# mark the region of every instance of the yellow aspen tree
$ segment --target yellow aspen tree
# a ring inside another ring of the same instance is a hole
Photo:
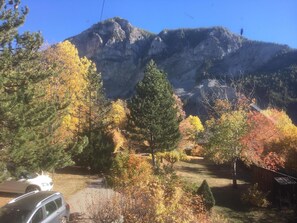
[[[197,146],[196,144],[197,138],[197,134],[204,131],[204,128],[198,116],[194,116],[190,115],[185,119],[180,122],[179,127],[181,134],[181,140],[179,143],[179,148],[183,149],[192,148],[192,149]]]
[[[125,102],[122,100],[118,99],[118,100],[112,102],[110,110],[107,116],[108,128],[109,133],[112,134],[113,141],[115,146],[114,151],[116,151],[124,146],[127,141],[121,130],[125,125],[127,121],[127,111]]]
[[[86,90],[88,86],[87,75],[92,62],[86,58],[80,58],[77,49],[68,40],[63,42],[59,43],[45,51],[45,58],[50,63],[55,64],[57,74],[52,78],[48,87],[48,96],[62,106],[66,106],[67,108],[63,110],[63,114],[61,114],[62,120],[62,124],[60,128],[60,134],[61,140],[68,138],[73,138],[76,133],[79,132],[86,120],[85,116],[87,112],[87,108],[85,99],[86,97]]]

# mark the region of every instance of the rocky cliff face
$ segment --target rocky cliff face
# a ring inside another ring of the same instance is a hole
[[[120,18],[113,18],[94,25],[80,34],[69,39],[78,49],[80,56],[85,56],[94,61],[102,75],[103,81],[107,96],[111,98],[128,98],[133,92],[134,87],[138,81],[142,79],[144,66],[150,59],[154,59],[160,68],[165,71],[177,94],[193,105],[188,107],[192,114],[196,112],[195,108],[199,102],[202,93],[217,84],[212,85],[210,78],[217,78],[221,76],[233,76],[256,72],[267,63],[277,56],[293,51],[288,46],[262,42],[250,41],[243,37],[232,33],[226,29],[221,27],[190,29],[164,30],[158,34],[154,34],[132,26],[128,21]]]
[[[108,97],[113,98],[124,98],[131,94],[135,85],[141,78],[145,59],[155,35],[138,28],[132,26],[128,21],[118,18],[114,18],[94,25],[89,29],[76,36],[69,39],[78,49],[80,56],[85,56],[95,62],[99,71],[101,72],[105,89]]]

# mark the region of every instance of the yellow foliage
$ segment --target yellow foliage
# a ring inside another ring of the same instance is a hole
[[[109,116],[110,121],[114,127],[119,127],[123,125],[127,120],[127,114],[125,108],[125,102],[119,99],[117,100],[112,102],[111,106],[111,110],[108,116]]]
[[[157,158],[160,159],[164,159],[169,163],[171,168],[173,168],[173,165],[177,162],[182,160],[184,161],[188,160],[188,158],[186,154],[179,150],[175,150],[171,151],[165,152],[160,152],[156,154]]]
[[[125,142],[126,144],[126,139],[123,135],[119,129],[116,129],[112,131],[112,136],[114,144],[115,145],[114,152],[118,152],[119,149],[124,147]]]
[[[127,120],[127,115],[125,102],[122,100],[118,99],[118,100],[112,102],[111,105],[110,110],[106,116],[104,122],[108,123],[108,127],[107,131],[112,134],[113,141],[115,146],[114,150],[115,152],[122,147],[122,149],[127,141],[124,135],[122,134],[121,129],[125,124]]]
[[[268,110],[263,110],[262,113],[274,123],[280,132],[286,136],[296,133],[296,127],[292,122],[292,121],[289,117],[284,111],[280,111],[276,109],[266,109]]]
[[[89,83],[87,79],[88,71],[92,64],[92,62],[86,58],[80,58],[76,47],[68,41],[59,43],[45,51],[45,59],[50,63],[56,65],[56,71],[57,75],[51,78],[47,93],[49,98],[60,104],[68,104],[67,109],[63,111],[62,118],[62,125],[59,130],[62,135],[69,138],[73,137],[74,132],[80,130],[78,129],[86,120],[87,107],[86,102],[86,91]]]
[[[166,175],[161,178],[154,175],[150,164],[143,159],[132,154],[118,154],[115,159],[113,165],[111,178],[110,179],[116,189],[120,191],[126,202],[120,204],[121,213],[125,220],[125,222],[132,222],[136,223],[147,222],[164,223],[168,222],[173,223],[183,223],[202,222],[202,220],[207,219],[206,211],[201,197],[197,195],[187,194],[182,188],[180,182],[170,175]]]
[[[297,169],[296,161],[297,155],[297,126],[294,125],[291,120],[285,112],[274,109],[268,109],[264,111],[263,110],[263,114],[271,120],[273,121],[277,128],[280,136],[278,139],[274,141],[269,144],[270,149],[276,154],[277,154],[277,158],[284,160],[284,166],[287,168],[292,169],[296,171]]]
[[[182,149],[194,148],[196,145],[196,138],[198,133],[204,131],[204,128],[198,116],[194,116],[190,115],[185,119],[181,121],[179,127],[181,134],[182,137],[179,143],[179,145],[178,147]]]
[[[204,131],[204,128],[201,121],[198,116],[194,116],[190,115],[188,118],[190,123],[194,128],[194,129],[196,132],[200,132]]]
[[[225,113],[220,117],[219,122],[221,123],[225,123],[225,122],[232,126],[238,126],[238,127],[242,126],[242,124],[246,122],[246,115],[245,111],[239,110],[238,111],[228,112],[230,113]]]

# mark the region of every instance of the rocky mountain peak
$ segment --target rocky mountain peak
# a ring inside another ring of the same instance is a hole
[[[187,101],[198,101],[199,94],[197,94],[197,90],[201,84],[205,85],[205,80],[222,76],[231,76],[242,75],[255,72],[277,56],[286,54],[294,50],[285,45],[253,41],[249,40],[222,27],[200,28],[191,29],[185,28],[173,30],[165,29],[158,34],[154,34],[133,26],[127,20],[117,17],[100,22],[94,25],[90,28],[75,36],[68,39],[78,48],[80,56],[85,56],[94,61],[102,75],[103,81],[107,96],[111,98],[127,98],[133,94],[134,87],[138,81],[142,79],[145,64],[151,59],[155,60],[158,66],[168,74],[168,78],[178,95]]]

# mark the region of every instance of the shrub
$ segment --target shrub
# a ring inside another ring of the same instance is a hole
[[[10,176],[9,171],[8,171],[5,163],[0,161],[0,183],[4,180],[5,180]]]
[[[196,145],[191,149],[190,154],[192,156],[203,156],[205,152],[204,153],[204,148],[200,145]]]
[[[205,222],[208,218],[203,202],[203,199],[197,195],[190,195],[184,192],[178,186],[172,191],[168,191],[167,185],[163,185],[161,181],[153,180],[145,187],[127,187],[119,193],[112,193],[109,199],[105,200],[100,196],[95,194],[92,198],[89,206],[88,207],[88,216],[94,223],[107,222],[143,223],[145,222],[160,223],[188,223]]]
[[[179,161],[184,160],[182,161],[188,160],[187,155],[183,152],[179,150],[171,150],[173,151],[165,152],[160,153],[162,152],[157,153],[157,159],[162,161],[163,159],[168,163],[167,166],[169,169],[173,169],[174,164]]]
[[[188,181],[184,181],[183,180],[182,185],[184,191],[192,194],[196,194],[199,187],[198,186],[196,183],[193,183]]]
[[[95,210],[89,218],[97,220],[93,222],[100,222],[99,219],[112,220],[122,218],[124,222],[131,223],[153,222],[156,223],[190,223],[201,222],[208,218],[207,212],[202,197],[185,192],[178,177],[174,172],[168,173],[164,172],[160,175],[153,175],[152,166],[144,159],[133,154],[124,153],[126,154],[119,154],[115,157],[111,175],[109,179],[120,196],[115,195],[113,199],[110,199],[104,207],[109,208],[101,208],[97,205],[89,208]],[[109,214],[107,209],[112,209],[116,211]],[[91,202],[94,204],[100,203],[98,202]]]
[[[203,180],[203,181],[200,187],[198,188],[197,193],[197,194],[202,196],[204,201],[205,206],[207,210],[211,210],[211,209],[215,204],[215,200],[211,190],[206,180]]]
[[[134,154],[124,153],[120,153],[116,155],[113,161],[110,175],[108,178],[108,183],[112,186],[119,189],[124,188],[130,186],[136,186],[145,185],[149,182],[152,175],[152,167],[145,159]]]
[[[259,190],[258,187],[258,183],[251,185],[246,192],[242,194],[241,199],[243,202],[248,203],[255,206],[260,207],[265,207],[269,206],[270,203],[269,202],[267,199],[267,194],[268,196],[269,192],[265,193]]]

